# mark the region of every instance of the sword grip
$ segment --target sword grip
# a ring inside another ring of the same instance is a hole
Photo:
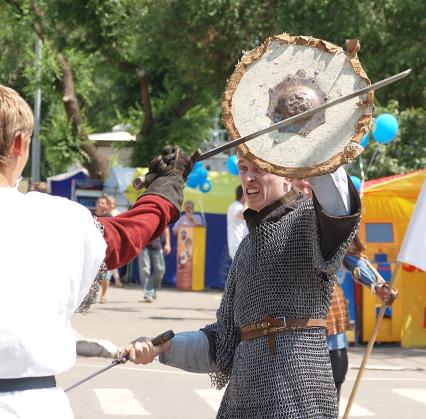
[[[172,339],[175,335],[173,331],[174,330],[168,330],[155,337],[151,340],[153,346],[158,346]],[[122,363],[126,363],[129,359],[129,355],[130,354],[126,353],[119,358],[113,361],[113,364],[116,365]]]
[[[169,330],[165,332],[164,332],[152,339],[152,341],[151,341],[154,346],[158,346],[172,339],[175,335],[173,331],[174,330]]]
[[[138,178],[133,179],[132,184],[135,190],[139,191],[140,190],[147,187],[151,183],[153,182],[158,175],[155,173],[147,173],[146,175],[137,177]],[[202,154],[200,149],[198,149],[190,156],[189,163],[187,169],[183,175],[184,179],[186,179],[191,171],[195,163],[200,160]]]
[[[202,153],[200,149],[198,149],[191,155],[190,159],[191,165],[191,169],[194,164],[199,161],[201,156],[202,156]]]
[[[132,184],[135,190],[139,191],[140,190],[144,188],[152,182],[157,176],[157,174],[153,173],[149,173],[147,174],[142,176],[136,177],[138,178],[133,179]]]

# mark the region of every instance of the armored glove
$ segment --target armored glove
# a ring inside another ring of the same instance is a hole
[[[133,184],[137,190],[146,187],[146,189],[142,196],[147,195],[158,195],[164,198],[174,205],[178,211],[177,216],[169,222],[174,222],[178,218],[183,199],[183,191],[184,183],[192,168],[194,162],[197,156],[196,152],[190,160],[179,146],[165,146],[160,155],[154,158],[149,165],[148,173],[143,177],[134,180],[138,180],[137,185]]]
[[[148,187],[157,177],[164,176],[168,176],[172,174],[180,175],[183,179],[185,181],[192,169],[193,165],[196,161],[200,153],[198,149],[189,160],[184,151],[178,146],[173,146],[167,145],[162,149],[161,154],[154,158],[149,165],[147,175],[136,178],[133,182],[133,185],[138,191],[144,187]]]

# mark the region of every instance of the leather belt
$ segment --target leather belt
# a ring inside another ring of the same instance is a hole
[[[56,387],[56,383],[55,376],[44,376],[40,377],[28,377],[14,378],[0,379],[0,392],[7,392],[22,391],[27,390],[49,388]]]
[[[271,353],[275,355],[275,335],[279,333],[286,333],[305,329],[316,328],[327,328],[327,323],[325,319],[296,319],[274,318],[266,314],[261,320],[244,326],[240,328],[241,336],[241,341],[255,339],[260,337],[267,336],[268,340],[268,346]]]

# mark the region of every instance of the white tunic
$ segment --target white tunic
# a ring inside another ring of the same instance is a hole
[[[233,259],[240,244],[243,238],[247,235],[248,231],[247,226],[245,220],[241,218],[241,215],[244,210],[244,206],[240,201],[236,200],[229,207],[227,211],[227,233],[228,249],[230,257]]]
[[[0,187],[0,194],[0,363],[0,378],[34,377],[58,374],[74,366],[76,354],[74,335],[70,322],[71,316],[87,293],[105,256],[106,244],[100,232],[95,226],[90,211],[78,204],[65,199],[35,192],[24,195],[13,188]],[[51,412],[57,418],[72,417],[67,399],[60,389],[44,389],[13,393],[0,393],[0,417],[6,417],[6,411],[12,417],[37,418],[37,408],[44,418],[53,417],[47,415],[46,404],[41,402],[46,396],[53,406],[63,407],[64,411]],[[26,417],[24,409],[31,415]]]

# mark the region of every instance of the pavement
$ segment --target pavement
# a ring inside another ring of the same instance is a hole
[[[148,366],[136,366],[132,364],[119,365],[74,389],[68,393],[76,419],[96,419],[104,417],[122,419],[144,416],[169,419],[214,418],[223,393],[211,388],[209,378],[201,374],[193,374],[162,365],[156,361]],[[132,285],[122,288],[109,288],[107,304],[94,304],[87,314],[77,314],[73,316],[73,326],[79,335],[88,341],[108,341],[108,351],[104,352],[102,357],[78,357],[76,367],[58,376],[58,384],[64,388],[107,365],[112,361],[106,357],[114,353],[113,348],[126,346],[130,341],[140,336],[154,336],[171,328],[175,331],[196,330],[215,320],[215,314],[221,299],[221,291],[184,292],[173,289],[162,289],[153,303],[144,303],[142,290]],[[352,408],[350,417],[372,416],[378,419],[398,418],[411,419],[423,417],[426,406],[426,349],[410,349],[384,345],[379,345],[374,348],[365,372],[355,403]],[[349,348],[350,369],[342,389],[341,409],[344,409],[364,354],[365,346]]]
[[[374,347],[366,368],[368,370],[397,371],[426,371],[426,349],[404,348],[397,346],[382,346],[379,344]],[[360,366],[366,349],[366,345],[361,345],[354,347],[350,347],[349,351],[350,365],[349,364],[350,369],[358,370]]]
[[[137,337],[134,333],[138,332],[146,336],[152,336],[171,328],[176,332],[187,330],[193,330],[189,327],[194,324],[194,330],[210,322],[215,321],[215,313],[223,293],[219,290],[201,292],[187,292],[169,288],[164,289],[159,292],[159,299],[151,303],[144,302],[141,290],[135,286],[127,286],[123,288],[110,287],[107,304],[94,304],[88,314],[74,316],[73,323],[81,341],[103,343],[109,350],[103,357],[112,357],[111,341],[117,348],[126,346],[129,341]],[[401,370],[426,371],[426,349],[405,348],[395,345],[384,345],[376,344],[373,350],[366,369],[385,370]],[[366,349],[366,345],[358,345],[349,347],[350,369],[359,369]],[[142,325],[138,322],[143,320],[147,321]],[[107,339],[111,342],[101,342]]]

